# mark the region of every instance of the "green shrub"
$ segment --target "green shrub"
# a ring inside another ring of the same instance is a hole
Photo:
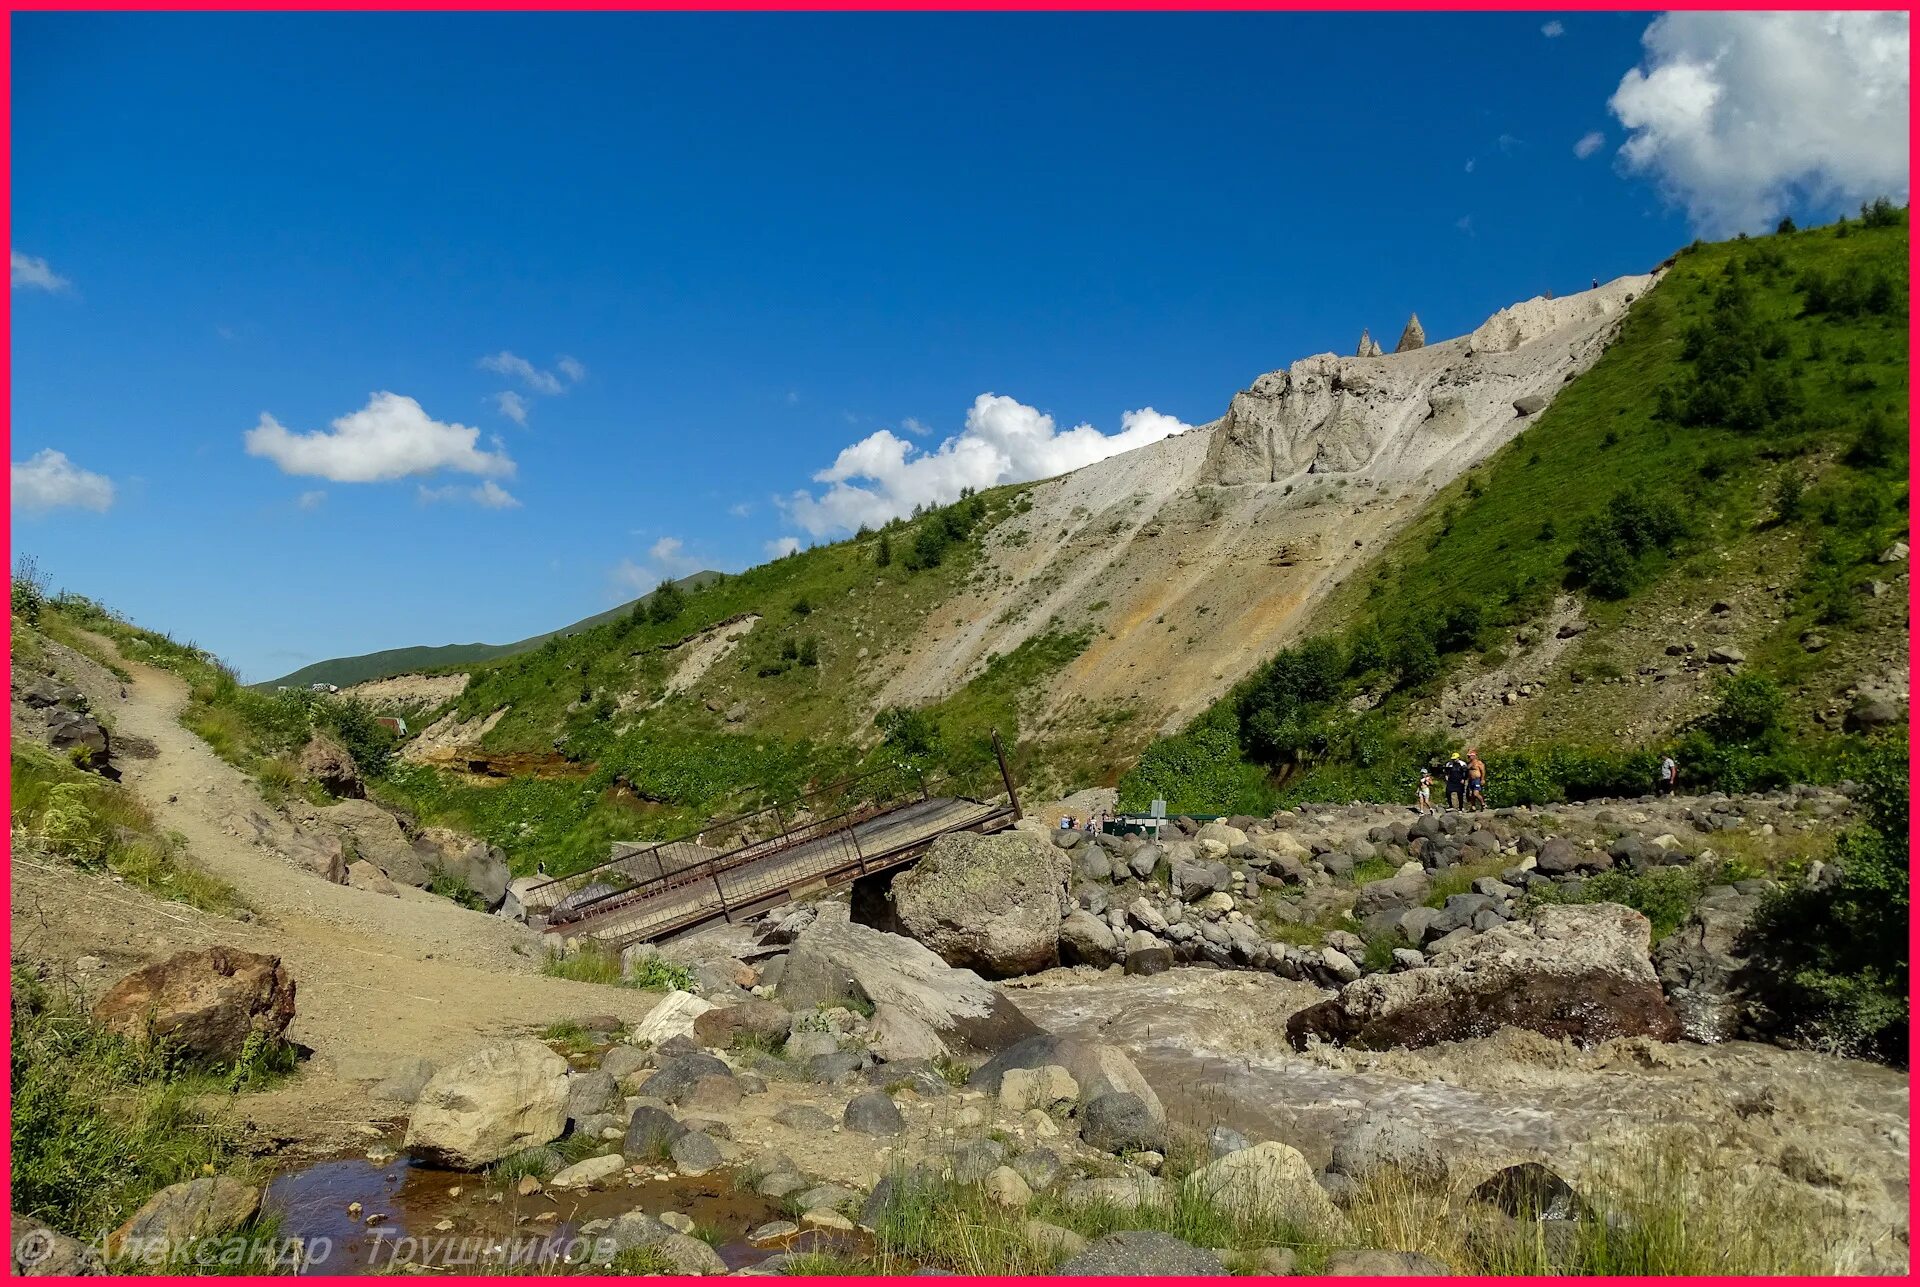
[[[1780,1036],[1841,1053],[1867,1056],[1903,1066],[1907,1061],[1909,889],[1909,789],[1905,737],[1886,737],[1874,743],[1861,774],[1866,822],[1842,837],[1836,856],[1837,878],[1817,886],[1788,889],[1769,898],[1747,935],[1758,983]]]
[[[73,999],[53,992],[18,969],[12,979],[10,1075],[11,1106],[12,1210],[46,1221],[55,1228],[88,1240],[118,1225],[158,1188],[236,1165],[243,1157],[239,1132],[202,1107],[210,1088],[202,1076],[181,1066],[163,1050],[137,1048],[92,1024]],[[252,1068],[242,1065],[229,1075],[243,1084],[253,1081]]]

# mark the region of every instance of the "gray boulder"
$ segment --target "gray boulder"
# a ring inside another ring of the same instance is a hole
[[[1013,1045],[981,1066],[969,1077],[968,1085],[998,1096],[1004,1074],[1011,1069],[1037,1069],[1055,1065],[1065,1068],[1079,1088],[1079,1104],[1084,1108],[1101,1095],[1120,1091],[1140,1098],[1156,1121],[1165,1122],[1165,1112],[1150,1085],[1123,1051],[1113,1046],[1072,1037],[1042,1034]]]
[[[1141,1276],[1225,1276],[1229,1271],[1213,1251],[1194,1247],[1169,1234],[1151,1230],[1128,1230],[1103,1235],[1059,1265],[1056,1271],[1060,1275],[1078,1277]]]
[[[621,1145],[621,1153],[630,1160],[659,1160],[669,1155],[672,1145],[688,1130],[671,1113],[656,1107],[644,1105],[634,1110]]]
[[[690,1095],[696,1084],[704,1078],[714,1077],[732,1080],[734,1076],[732,1069],[722,1061],[710,1055],[695,1052],[672,1056],[661,1063],[656,1071],[640,1087],[640,1094],[656,1097],[670,1104],[679,1103]]]
[[[1069,964],[1085,964],[1104,967],[1114,962],[1118,955],[1118,943],[1113,932],[1106,922],[1084,910],[1076,909],[1061,922],[1059,929],[1059,941],[1062,959]]]
[[[1586,1045],[1625,1035],[1674,1041],[1681,1031],[1648,959],[1650,928],[1645,916],[1615,903],[1541,907],[1526,921],[1509,923],[1439,945],[1424,969],[1370,975],[1344,987],[1336,997],[1294,1013],[1286,1024],[1289,1038],[1298,1049],[1315,1040],[1374,1049],[1423,1046],[1489,1034],[1505,1026],[1521,1027]]]
[[[1117,1154],[1140,1150],[1162,1150],[1166,1140],[1164,1116],[1157,1116],[1139,1096],[1122,1092],[1109,1092],[1093,1099],[1082,1107],[1080,1114],[1080,1134],[1087,1144],[1104,1152]]]
[[[779,988],[780,1002],[797,1010],[861,999],[877,1007],[893,1007],[925,1024],[954,1052],[993,1054],[1040,1031],[999,989],[969,970],[950,967],[924,945],[901,936],[845,922],[817,922],[805,929],[792,948]]]
[[[1331,1253],[1322,1271],[1327,1276],[1372,1276],[1395,1277],[1450,1276],[1453,1270],[1444,1263],[1419,1253],[1369,1249],[1342,1249]]]
[[[569,1120],[578,1123],[589,1117],[617,1111],[623,1107],[623,1099],[619,1085],[614,1077],[602,1069],[575,1073],[569,1077],[566,1110]]]
[[[505,900],[512,877],[505,851],[476,838],[443,827],[430,827],[423,831],[412,847],[428,871],[441,874],[471,889],[489,910],[498,908]]]
[[[844,1110],[842,1124],[845,1130],[863,1135],[890,1136],[905,1130],[905,1121],[891,1097],[882,1090],[874,1089],[853,1096]]]
[[[1007,977],[1044,969],[1057,963],[1058,926],[1072,865],[1061,850],[1029,832],[1015,830],[988,836],[954,832],[937,838],[924,859],[893,881],[894,907],[902,928],[953,966],[975,970],[987,977]]]

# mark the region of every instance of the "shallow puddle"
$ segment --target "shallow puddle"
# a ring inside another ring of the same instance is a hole
[[[656,1215],[675,1210],[693,1220],[731,1270],[751,1266],[779,1252],[853,1250],[845,1236],[806,1231],[778,1243],[756,1246],[745,1241],[752,1228],[788,1217],[774,1201],[735,1186],[730,1174],[645,1180],[604,1190],[517,1194],[511,1186],[488,1184],[482,1175],[440,1170],[400,1157],[379,1164],[357,1155],[317,1162],[279,1175],[268,1185],[263,1207],[281,1218],[281,1236],[300,1239],[309,1251],[308,1273],[350,1274],[383,1272],[403,1263],[462,1271],[509,1263],[580,1263],[586,1260],[594,1240],[579,1229],[589,1222],[641,1211]]]

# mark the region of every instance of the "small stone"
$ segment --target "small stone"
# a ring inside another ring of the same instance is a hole
[[[759,1246],[783,1240],[799,1233],[799,1226],[791,1221],[780,1220],[760,1225],[749,1232],[748,1241]]]
[[[662,1224],[681,1233],[692,1233],[696,1226],[692,1218],[680,1212],[668,1211],[660,1214],[657,1218]]]
[[[847,1217],[833,1210],[826,1208],[817,1208],[806,1211],[801,1218],[801,1222],[811,1227],[849,1232],[855,1228],[853,1221]]]
[[[543,1187],[541,1181],[533,1175],[521,1176],[515,1187],[516,1194],[523,1197],[531,1196],[542,1192]]]

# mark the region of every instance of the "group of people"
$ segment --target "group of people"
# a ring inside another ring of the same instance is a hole
[[[1062,814],[1059,820],[1059,830],[1066,831],[1080,829],[1091,835],[1103,830],[1109,816],[1104,810],[1088,814],[1083,823],[1070,814]]]
[[[1486,807],[1487,770],[1475,747],[1462,753],[1455,751],[1441,769],[1446,791],[1446,808],[1453,810],[1483,811]],[[1656,775],[1655,789],[1657,796],[1673,796],[1677,785],[1678,767],[1672,753],[1663,753]],[[1435,812],[1431,800],[1432,770],[1422,767],[1416,789],[1416,812],[1426,814]]]
[[[1451,810],[1483,811],[1486,807],[1487,770],[1475,747],[1463,752],[1454,752],[1442,767],[1441,774],[1445,787],[1445,807]],[[1416,796],[1416,811],[1424,814],[1434,812],[1431,797],[1433,774],[1431,769],[1423,767],[1420,772]]]

